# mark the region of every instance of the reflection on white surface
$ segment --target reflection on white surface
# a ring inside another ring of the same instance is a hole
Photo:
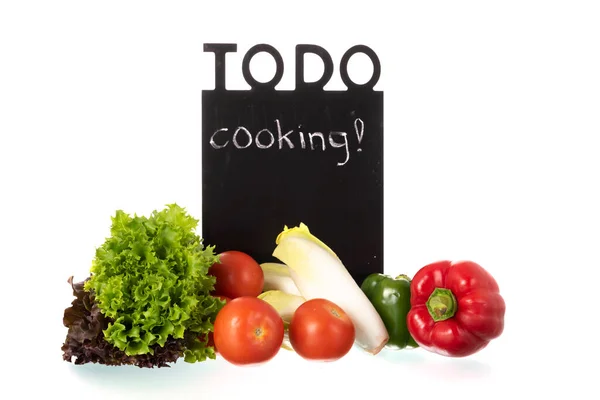
[[[221,358],[194,364],[179,362],[169,368],[143,369],[136,367],[110,367],[98,365],[68,366],[72,386],[81,386],[93,398],[162,398],[176,396],[188,398],[193,394],[229,399],[238,398],[267,398],[278,394],[296,398],[316,396],[334,397],[342,393],[350,393],[368,396],[380,390],[382,385],[389,385],[391,391],[393,386],[408,385],[403,392],[407,393],[428,382],[438,383],[428,390],[432,393],[450,385],[465,384],[474,387],[484,384],[491,375],[493,369],[484,362],[472,359],[451,359],[427,353],[420,349],[398,351],[384,350],[376,357],[355,348],[343,359],[330,363],[312,362],[304,360],[294,353],[282,350],[274,359],[264,365],[240,367],[229,364]]]
[[[470,358],[450,358],[438,356],[437,359],[429,359],[428,355],[424,354],[422,349],[410,349],[401,351],[382,351],[380,356],[382,360],[394,364],[398,364],[406,366],[410,366],[411,371],[428,375],[429,377],[438,381],[447,379],[458,380],[480,379],[490,376],[492,369],[489,364]]]
[[[167,393],[172,392],[174,387],[178,391],[197,386],[199,382],[214,379],[215,374],[219,374],[218,361],[193,364],[182,362],[175,363],[169,368],[144,369],[134,366],[124,366],[114,367],[92,364],[77,366],[73,365],[70,369],[71,376],[81,384],[92,387],[97,390],[105,390],[109,388],[111,392],[123,395],[130,393]]]

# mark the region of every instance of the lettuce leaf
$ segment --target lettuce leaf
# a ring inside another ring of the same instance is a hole
[[[111,235],[96,251],[91,268],[91,275],[84,285],[84,290],[94,294],[95,305],[108,322],[102,329],[105,341],[128,356],[153,355],[156,351],[174,340],[182,340],[186,361],[193,362],[215,357],[214,349],[198,339],[212,330],[215,315],[225,303],[209,294],[214,288],[215,278],[207,274],[210,266],[219,260],[212,246],[204,247],[202,239],[194,232],[198,221],[187,214],[184,209],[175,204],[169,204],[164,210],[154,212],[148,217],[127,214],[119,209],[112,218]],[[90,324],[81,327],[81,335],[94,335],[98,327]],[[87,328],[93,331],[83,333]]]
[[[151,354],[129,356],[105,340],[103,330],[107,328],[110,320],[102,314],[95,300],[93,292],[84,291],[84,282],[73,283],[73,276],[67,280],[72,287],[75,298],[69,307],[64,311],[63,323],[68,329],[67,337],[62,347],[63,359],[78,365],[89,363],[95,363],[113,366],[126,365],[133,365],[141,368],[166,367],[171,363],[183,356],[186,350],[186,342],[182,339],[169,338],[163,346],[155,345]]]

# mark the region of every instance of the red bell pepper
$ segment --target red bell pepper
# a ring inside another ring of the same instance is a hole
[[[500,336],[504,328],[505,303],[495,279],[479,265],[470,261],[441,261],[424,266],[416,273],[411,284],[411,309],[407,316],[407,326],[410,333],[420,347],[435,353],[451,357],[464,357],[475,353],[487,346],[490,341]]]

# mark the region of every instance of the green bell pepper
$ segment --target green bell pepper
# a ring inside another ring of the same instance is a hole
[[[385,325],[389,335],[389,340],[385,347],[398,350],[408,347],[414,348],[418,346],[410,334],[407,327],[407,315],[411,308],[410,299],[411,295],[410,288],[411,279],[406,275],[400,275],[395,278],[390,276],[378,273],[373,273],[366,278],[362,283],[361,288],[376,310],[382,319]]]

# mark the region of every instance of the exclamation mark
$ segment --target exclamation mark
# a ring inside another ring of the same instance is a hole
[[[359,146],[360,145],[363,138],[364,130],[364,123],[360,118],[356,118],[354,122],[354,128],[357,136],[358,142]],[[363,150],[359,147],[356,151],[360,152]]]

